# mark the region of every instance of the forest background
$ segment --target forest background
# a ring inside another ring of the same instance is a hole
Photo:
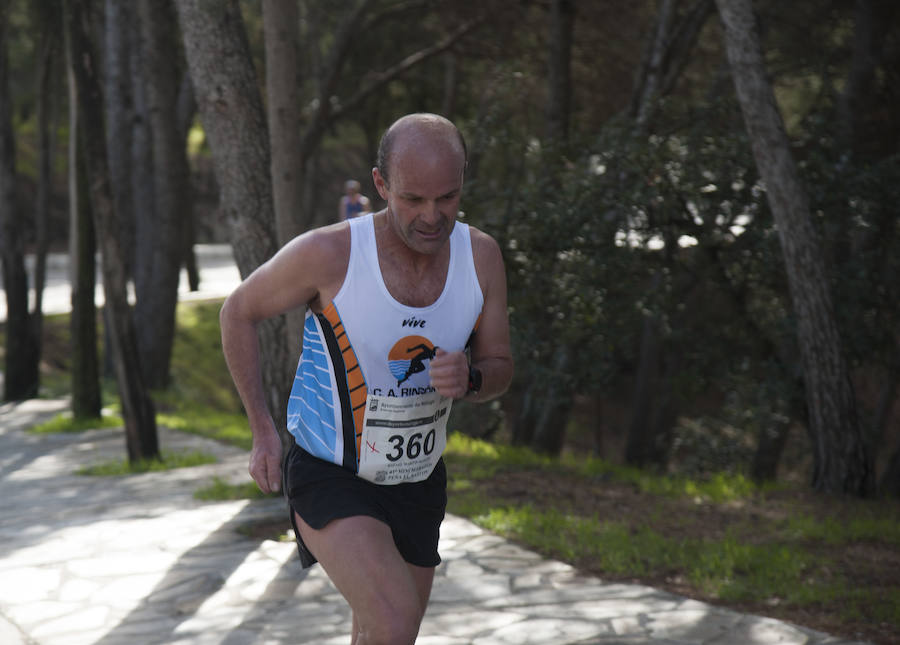
[[[158,454],[152,392],[169,386],[177,284],[182,265],[196,281],[192,244],[228,241],[244,277],[295,234],[334,220],[344,180],[356,177],[379,208],[370,173],[380,133],[397,116],[418,110],[442,113],[460,125],[470,148],[462,218],[496,236],[506,259],[516,376],[509,393],[493,405],[458,410],[460,430],[554,454],[573,452],[667,472],[702,476],[723,471],[743,473],[759,481],[797,478],[826,493],[900,496],[900,297],[900,231],[896,208],[900,186],[900,8],[888,0],[781,3],[767,0],[545,1],[362,0],[338,2],[0,1],[0,209],[4,285],[8,306],[3,399],[16,400],[40,394],[43,263],[49,250],[69,250],[73,263],[73,410],[76,416],[100,413],[98,344],[106,343],[122,406],[129,455],[135,459]],[[282,415],[297,350],[295,313],[261,329],[272,409]],[[103,261],[105,338],[97,340],[93,299],[94,245]],[[35,255],[37,269],[29,282],[25,254]]]

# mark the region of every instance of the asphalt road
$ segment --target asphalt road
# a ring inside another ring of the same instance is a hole
[[[225,297],[240,281],[240,276],[234,261],[230,246],[219,244],[197,244],[195,250],[200,271],[200,289],[196,292],[189,291],[186,271],[182,268],[179,287],[179,299],[186,301]],[[69,272],[68,254],[53,253],[48,256],[47,265],[47,279],[43,294],[43,312],[49,315],[69,312],[71,305],[71,296]],[[0,282],[0,322],[5,322],[7,315],[7,307],[6,294]],[[96,302],[99,307],[104,301],[99,257],[96,296]],[[34,271],[34,256],[27,256],[26,263],[32,287]],[[34,305],[34,295],[33,290],[30,294],[30,307]]]

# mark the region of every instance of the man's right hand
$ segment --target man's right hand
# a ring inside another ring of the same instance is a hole
[[[282,468],[282,443],[271,417],[267,423],[267,427],[254,428],[252,449],[250,454],[249,473],[262,492],[267,493],[277,492],[281,490]]]

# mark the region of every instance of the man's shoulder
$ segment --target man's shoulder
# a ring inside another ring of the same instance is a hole
[[[296,237],[287,244],[283,251],[295,261],[301,261],[308,265],[316,266],[325,269],[335,266],[346,266],[350,251],[350,225],[347,220],[310,230]]]
[[[490,235],[472,225],[468,225],[473,252],[476,257],[483,254],[493,255],[500,253],[500,247],[496,240]]]

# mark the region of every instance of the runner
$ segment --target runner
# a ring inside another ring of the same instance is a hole
[[[490,236],[457,221],[466,157],[465,141],[453,123],[437,115],[415,114],[398,119],[383,135],[372,179],[387,207],[382,211],[311,231],[293,240],[243,282],[225,302],[221,314],[223,349],[254,434],[249,473],[264,492],[279,490],[282,480],[282,447],[262,390],[256,332],[258,322],[297,306],[308,305],[302,352],[288,408],[288,428],[294,440],[284,460],[284,485],[303,565],[319,562],[352,607],[351,644],[414,643],[429,598],[435,567],[441,561],[436,547],[446,504],[446,473],[441,455],[445,444],[447,418],[454,399],[485,401],[504,393],[512,374],[507,314],[505,273],[499,247]]]
[[[342,221],[351,219],[365,213],[370,212],[371,208],[370,200],[360,192],[361,188],[360,183],[355,180],[347,180],[344,185],[344,195],[341,196],[338,207],[338,221]]]

